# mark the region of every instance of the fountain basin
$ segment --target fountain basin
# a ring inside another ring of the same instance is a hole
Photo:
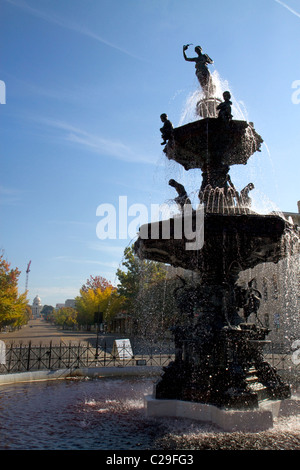
[[[276,215],[244,214],[238,215],[206,213],[204,217],[204,246],[198,250],[187,250],[186,245],[188,241],[183,235],[180,239],[176,239],[175,230],[175,218],[155,223],[159,225],[155,238],[151,238],[153,224],[147,224],[141,227],[138,240],[135,244],[135,250],[140,258],[171,264],[172,266],[197,271],[203,275],[214,277],[215,281],[226,274],[236,275],[241,271],[254,267],[258,264],[268,262],[278,262],[283,256],[281,245],[282,236],[287,229],[293,227],[287,221]],[[193,210],[192,219],[192,231],[196,234],[197,226],[196,214]],[[169,238],[164,237],[164,224],[170,226]],[[184,218],[182,218],[182,232],[184,235]]]
[[[207,165],[219,166],[220,164],[230,166],[236,164],[246,164],[251,155],[260,150],[260,146],[263,141],[260,135],[256,133],[252,124],[245,121],[233,120],[227,123],[215,118],[205,118],[179,127],[174,129],[173,139],[169,141],[164,150],[168,158],[174,160],[182,165],[187,170],[197,168],[205,169]]]
[[[220,408],[216,406],[209,404],[177,400],[161,399],[156,399],[151,395],[147,395],[144,399],[146,414],[147,417],[174,417],[191,419],[216,425],[224,431],[231,432],[255,432],[264,431],[273,427],[274,409],[274,401],[269,407],[267,402],[255,409],[247,410],[243,410]],[[278,408],[281,405],[279,399],[276,403]]]
[[[299,412],[300,404],[300,400],[295,397],[289,399],[279,400],[266,400],[260,403],[257,409],[233,409],[223,408],[208,404],[177,400],[157,399],[150,395],[145,395],[144,402],[147,417],[174,417],[190,419],[206,423],[210,423],[217,426],[224,431],[229,432],[261,432],[273,428],[275,421],[280,417]],[[288,407],[290,411],[287,414],[286,410]]]

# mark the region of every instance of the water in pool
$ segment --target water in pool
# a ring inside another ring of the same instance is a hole
[[[129,378],[101,378],[97,379],[64,380],[0,386],[0,450],[17,450],[132,450],[211,449],[300,449],[300,414],[282,418],[271,430],[258,433],[226,433],[208,424],[173,418],[145,418],[143,402],[144,394],[152,393],[153,379]]]

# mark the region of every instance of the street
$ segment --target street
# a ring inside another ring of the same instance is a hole
[[[49,345],[51,340],[53,345],[57,345],[62,342],[68,345],[71,343],[88,342],[95,344],[96,340],[96,335],[95,331],[90,332],[86,331],[73,331],[63,330],[47,322],[43,319],[34,319],[29,321],[27,325],[24,326],[19,330],[12,332],[0,332],[0,340],[4,341],[7,345],[12,343],[17,344],[21,343],[25,345],[31,341],[32,345]]]
[[[13,342],[14,346],[19,344],[28,345],[31,340],[31,346],[49,346],[51,340],[53,346],[57,346],[61,343],[69,346],[70,344],[75,345],[89,343],[92,347],[96,347],[97,341],[97,335],[95,330],[89,331],[80,331],[64,330],[47,322],[43,319],[33,319],[20,329],[13,332],[0,332],[0,341],[3,340],[8,348]],[[98,343],[99,347],[107,351],[111,351],[115,340],[120,339],[129,339],[132,347],[135,351],[135,355],[140,354],[153,355],[162,354],[164,355],[173,354],[173,342],[167,339],[156,342],[152,342],[150,338],[139,338],[118,333],[100,333],[98,337]]]

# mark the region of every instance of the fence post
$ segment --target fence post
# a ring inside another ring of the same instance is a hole
[[[51,370],[51,361],[52,353],[51,355],[52,351],[52,341],[51,339],[50,344],[49,356],[48,369]]]
[[[87,367],[89,366],[90,352],[90,347],[88,342],[86,345],[86,363]]]
[[[79,368],[80,364],[80,341],[78,344],[77,360],[77,368]]]
[[[18,366],[17,370],[19,371],[21,370],[22,358],[22,343],[20,343],[19,347],[19,351]]]
[[[41,341],[39,347],[38,363],[38,370],[40,370],[41,366],[41,353],[42,355],[41,346],[42,348]]]
[[[28,346],[27,364],[27,369],[25,370],[29,371],[30,369],[30,363],[31,347],[31,341],[30,339]]]
[[[68,353],[68,368],[70,368],[70,364],[71,350],[71,342],[69,342]]]
[[[8,373],[9,373],[11,369],[11,365],[13,350],[13,341],[11,344],[9,357],[8,366],[8,370],[7,368]]]
[[[62,344],[60,340],[59,351],[59,358],[58,367],[60,370],[61,364],[62,351],[61,347],[62,349]]]

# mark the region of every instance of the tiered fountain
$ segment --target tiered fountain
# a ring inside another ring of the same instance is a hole
[[[174,129],[163,114],[164,126],[161,130],[166,157],[182,165],[187,170],[200,167],[203,179],[199,194],[200,203],[204,210],[204,244],[192,250],[187,248],[185,234],[179,240],[175,233],[178,218],[170,218],[170,236],[167,240],[163,233],[163,221],[158,222],[160,230],[159,235],[151,238],[152,223],[141,227],[135,250],[139,257],[194,271],[197,275],[197,281],[192,285],[185,283],[176,292],[181,318],[174,327],[174,334],[176,351],[175,360],[167,366],[155,387],[154,394],[146,400],[147,414],[186,416],[215,422],[226,429],[263,429],[272,425],[272,414],[270,409],[260,407],[262,402],[288,399],[291,394],[289,385],[284,383],[274,368],[264,360],[263,349],[266,343],[269,330],[248,321],[249,315],[258,311],[259,299],[250,284],[246,290],[237,284],[239,273],[261,263],[270,262],[277,263],[285,254],[282,248],[282,240],[286,233],[293,233],[299,240],[296,227],[278,215],[260,215],[252,211],[249,192],[253,187],[251,182],[240,193],[236,190],[229,176],[230,165],[246,164],[251,155],[260,150],[262,139],[256,132],[252,123],[232,119],[230,93],[223,92],[223,103],[215,94],[215,87],[206,64],[213,62],[199,47],[195,48],[196,58],[188,59],[186,55],[187,45],[183,49],[184,59],[196,62],[196,74],[202,89],[202,98],[197,105],[198,120]],[[196,229],[196,211],[192,208],[183,186],[171,179],[169,184],[178,190],[178,200],[182,209],[182,224],[184,224],[186,204],[190,206],[187,217],[192,217],[192,227]]]

